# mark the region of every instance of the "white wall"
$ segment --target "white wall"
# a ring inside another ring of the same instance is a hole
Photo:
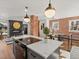
[[[79,0],[55,0],[55,3],[54,3],[56,10],[56,14],[54,18],[59,19],[57,18],[62,18],[75,16],[79,16]]]

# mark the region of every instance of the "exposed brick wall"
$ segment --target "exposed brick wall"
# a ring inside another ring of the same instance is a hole
[[[57,32],[61,32],[65,34],[69,34],[70,33],[75,34],[79,34],[79,32],[69,32],[69,20],[74,20],[79,19],[79,16],[75,16],[73,17],[69,17],[60,19],[50,20],[50,21],[49,25],[50,23],[49,27],[51,27],[52,23],[52,22],[57,21],[59,21],[59,31]]]
[[[39,23],[38,16],[32,15],[31,16],[31,34],[37,36],[39,36]]]

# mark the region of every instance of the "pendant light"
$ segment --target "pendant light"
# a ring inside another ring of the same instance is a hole
[[[55,14],[55,9],[51,4],[51,0],[49,0],[49,2],[48,6],[45,10],[45,16],[48,18],[52,18]]]
[[[30,22],[30,19],[28,15],[27,16],[27,11],[28,7],[25,7],[26,16],[24,18],[25,23],[26,22]]]

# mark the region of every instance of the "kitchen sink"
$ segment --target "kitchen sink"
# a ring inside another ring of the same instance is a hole
[[[26,38],[22,39],[19,39],[18,42],[28,45],[33,43],[41,41],[40,39],[32,38]]]

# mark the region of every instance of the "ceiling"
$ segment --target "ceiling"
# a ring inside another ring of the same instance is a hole
[[[25,12],[24,9],[25,11],[25,6],[29,7],[28,8],[28,15],[36,15],[40,17],[42,19],[44,19],[45,18],[44,13],[44,11],[48,4],[48,0],[0,0],[0,20],[4,19],[4,20],[8,19],[12,19],[17,17],[18,19],[24,17],[25,16]],[[52,2],[51,2],[53,7],[53,4],[56,9],[56,16],[55,14],[54,18],[60,18],[74,16],[79,16],[79,11],[78,13],[79,9],[79,0],[52,0]]]

